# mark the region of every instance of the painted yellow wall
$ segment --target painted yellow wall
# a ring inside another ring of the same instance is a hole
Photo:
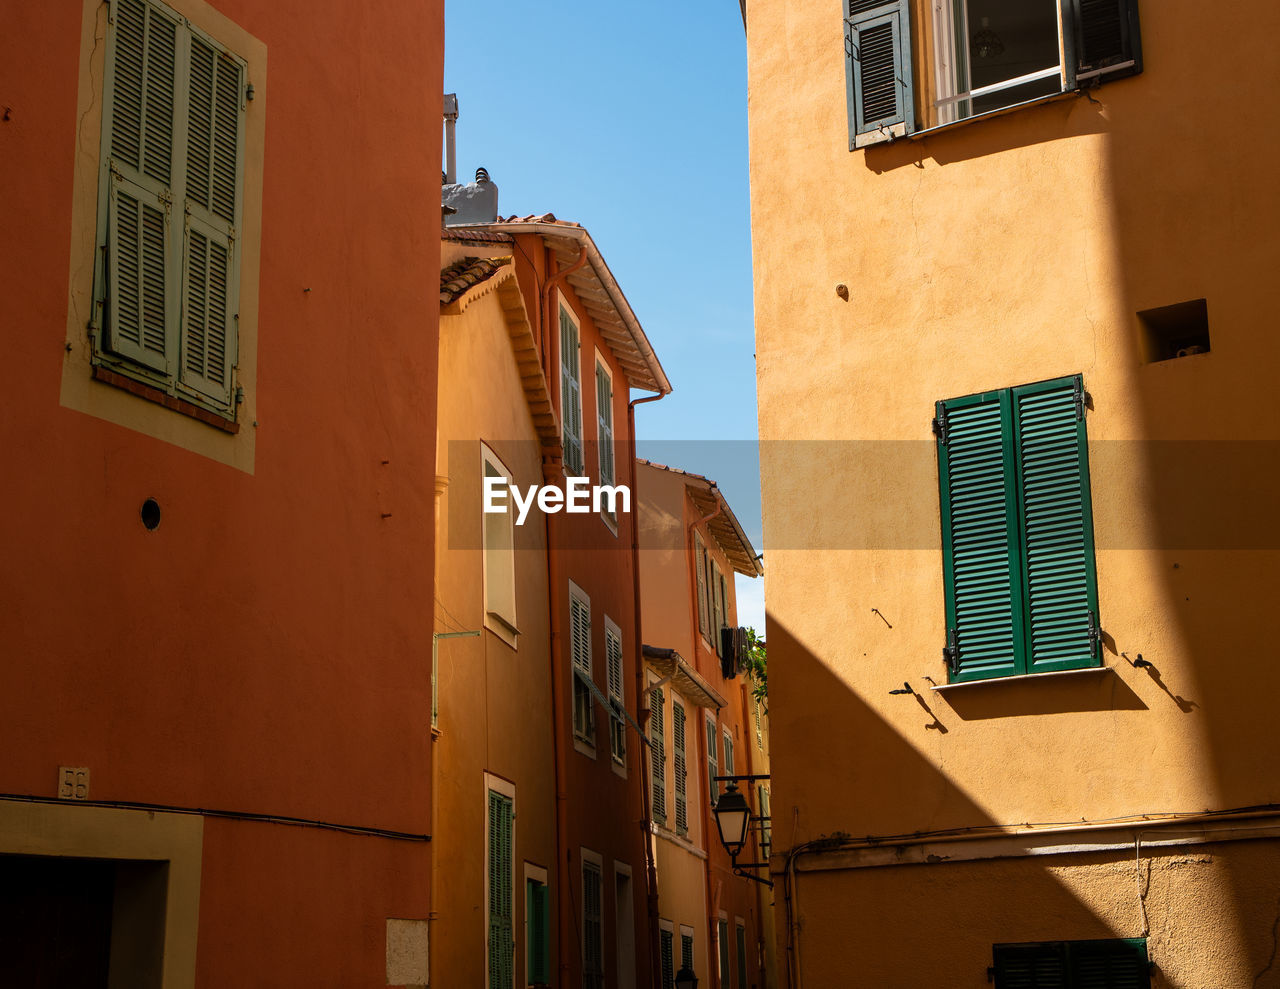
[[[1280,13],[1262,2],[1239,5],[1209,24],[1190,0],[1141,5],[1144,73],[1079,96],[911,140],[849,153],[840,12],[829,4],[752,0],[748,28],[753,242],[774,782],[775,850],[838,832],[860,835],[1232,808],[1275,801],[1280,791],[1270,698],[1280,675],[1268,660],[1278,540],[1271,507],[1276,458],[1263,443],[1246,450],[1228,441],[1276,439],[1270,408],[1280,344],[1271,320],[1280,204],[1267,135],[1248,122],[1280,81],[1280,66],[1266,52]],[[936,694],[926,678],[946,682],[936,454],[929,427],[936,400],[1081,372],[1093,402],[1087,418],[1105,673]],[[1274,896],[1236,870],[1203,871],[1221,904],[1212,951],[1188,932],[1172,940],[1185,985],[1229,985],[1266,964],[1259,931],[1272,925]],[[939,868],[881,871],[882,886],[835,872],[810,892],[801,879],[807,917],[827,907],[864,918],[872,903],[924,903],[924,891],[956,884],[953,906],[1011,875],[962,877]],[[1137,311],[1207,298],[1212,353],[1158,364],[1142,364]],[[1079,923],[1022,925],[1005,938],[982,932],[988,961],[991,941],[1092,936],[1086,929],[1134,936],[1132,918],[1112,909],[1106,882],[1086,869],[1064,887],[1081,909]],[[833,938],[804,933],[806,985],[825,986],[821,946]],[[1172,903],[1189,871],[1169,866],[1151,880]],[[1020,860],[1012,869],[1032,887],[1052,874],[1039,860]],[[1153,662],[1155,673],[1131,667],[1119,653]],[[907,680],[918,696],[889,695]]]
[[[494,631],[484,630],[481,636],[439,642],[440,732],[434,743],[438,808],[432,842],[436,865],[431,960],[433,984],[482,984],[487,933],[485,816],[486,796],[485,771],[515,783],[514,867],[513,891],[517,973],[525,973],[523,862],[528,861],[555,873],[550,666],[545,527],[536,512],[527,525],[515,527],[516,617],[520,633],[514,650]],[[521,486],[543,483],[540,456],[498,296],[493,290],[471,302],[460,315],[441,316],[438,474],[449,478],[440,506],[435,623],[436,632],[484,629],[484,577],[481,544],[482,467],[480,444],[486,442]],[[444,243],[443,266],[462,256],[500,252]]]

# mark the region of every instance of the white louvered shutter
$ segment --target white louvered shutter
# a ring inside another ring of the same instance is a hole
[[[618,763],[625,763],[625,723],[623,719],[624,697],[623,653],[620,639],[610,629],[606,634],[608,688],[609,696],[615,707],[610,720],[611,755]]]
[[[676,829],[680,835],[687,834],[688,827],[687,818],[687,779],[685,737],[686,714],[683,705],[673,699],[673,730],[672,734]]]
[[[234,268],[235,235],[240,195],[243,136],[242,67],[196,34],[191,39],[185,182],[181,381],[222,404],[230,405],[231,369],[237,360]]]
[[[650,707],[651,713],[650,730],[652,781],[652,811],[654,821],[661,824],[666,823],[665,780],[665,698],[662,688],[653,688],[650,697]]]
[[[696,567],[698,614],[700,632],[704,637],[708,635],[708,627],[709,619],[707,605],[705,561],[705,554],[701,538],[695,534],[695,542],[694,546]]]
[[[106,289],[106,343],[111,351],[167,375],[177,343],[169,339],[167,328],[176,319],[177,295],[171,227],[174,112],[179,35],[177,21],[142,0],[116,0],[112,7],[107,60],[106,107],[108,190]]]
[[[612,382],[603,366],[597,365],[596,373],[599,462],[600,484],[610,486],[614,484],[614,450],[612,416]]]
[[[561,334],[561,370],[562,392],[561,412],[563,427],[564,465],[567,472],[575,476],[581,476],[583,467],[582,442],[580,367],[578,329],[563,307],[560,312]]]

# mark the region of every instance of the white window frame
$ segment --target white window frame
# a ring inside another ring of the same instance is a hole
[[[514,526],[513,508],[506,499],[503,513],[482,513],[482,558],[484,609],[484,627],[492,632],[512,649],[517,649],[519,631],[516,622],[517,607],[515,569]],[[480,442],[482,500],[484,480],[490,468],[511,484],[512,473],[487,443]]]
[[[590,596],[570,579],[569,584],[570,609],[569,614],[568,657],[570,668],[570,706],[574,747],[576,751],[592,759],[596,758],[596,743],[595,700],[590,688],[585,688],[586,718],[587,726],[585,730],[579,730],[577,714],[578,692],[577,677],[580,671],[594,682],[594,659]],[[575,598],[584,608],[587,616],[586,665],[580,665],[575,654],[572,613],[572,602]]]
[[[598,900],[600,904],[600,957],[599,986],[604,987],[604,939],[605,935],[604,878],[603,858],[600,853],[585,847],[580,847],[580,875],[579,888],[582,924],[581,931],[581,965],[583,989],[592,989],[588,981],[587,962],[587,953],[588,939],[586,935],[587,916],[586,912],[588,863],[594,866],[600,885]]]
[[[583,419],[583,401],[582,361],[581,357],[583,346],[581,321],[574,310],[568,298],[562,291],[558,291],[558,309],[556,332],[560,334],[559,314],[564,313],[575,326],[577,341],[577,352],[572,359],[576,367],[577,393],[577,421],[579,425],[579,431],[576,437],[582,462],[578,467],[580,473],[570,474],[571,465],[566,461],[562,465],[562,471],[565,476],[579,476],[586,471],[585,430]],[[566,364],[563,348],[563,339],[561,335],[557,349],[559,353],[558,369],[560,376],[557,381],[563,399],[563,385],[562,381]],[[569,421],[566,410],[561,408],[561,423],[562,438]]]
[[[968,58],[961,60],[958,55],[960,40],[967,45],[975,30],[969,21],[968,10],[969,0],[940,0],[933,4],[933,27],[934,49],[931,53],[937,97],[933,109],[937,119],[928,126],[942,125],[982,114],[972,111],[963,114],[959,112],[964,102],[1057,75],[1059,79],[1059,92],[1067,92],[1069,83],[1064,36],[1065,32],[1064,17],[1070,16],[1064,9],[1062,0],[1055,0],[1058,59],[1057,65],[1041,69],[974,89],[968,85],[963,92],[960,88],[967,80],[960,75],[969,76]],[[981,112],[995,112],[1008,108],[1003,106]],[[1026,101],[1017,100],[1007,106],[1014,106]]]
[[[619,713],[609,712],[610,760],[614,773],[624,779],[628,776],[627,763],[626,726],[625,715],[620,712],[625,712],[625,654],[621,629],[609,616],[605,614],[605,650],[607,682],[607,695],[611,701],[616,701]],[[611,637],[617,642],[619,671],[618,676],[618,689],[615,695],[612,674],[609,643]]]
[[[607,484],[618,485],[616,447],[617,422],[614,404],[615,393],[613,372],[602,350],[595,348],[595,367],[597,371],[597,378],[592,382],[596,389],[595,402],[596,406],[597,470],[601,485]],[[610,389],[609,409],[610,425],[610,436],[607,448],[601,437],[600,419],[601,405],[598,384],[598,371],[603,371],[609,381]],[[616,514],[608,510],[607,505],[614,503],[601,497],[600,504],[600,517],[615,538],[618,534],[618,524]],[[604,476],[604,468],[606,452],[610,463],[610,476],[607,483]]]
[[[490,917],[489,888],[490,881],[489,836],[490,830],[489,795],[491,791],[510,798],[512,806],[511,850],[512,870],[512,902],[513,958],[512,963],[513,989],[518,989],[519,970],[516,964],[516,950],[514,939],[516,923],[517,899],[514,892],[518,887],[523,895],[523,886],[516,887],[516,864],[519,860],[516,850],[517,818],[516,785],[509,780],[485,771],[483,775],[484,825],[483,834],[484,844],[482,898],[485,908],[482,912],[484,953],[484,985],[488,987],[490,974],[489,965],[488,944]]]

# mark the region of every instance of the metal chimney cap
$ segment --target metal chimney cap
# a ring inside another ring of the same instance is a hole
[[[443,95],[443,116],[456,119],[459,113],[457,95],[452,93]]]
[[[476,170],[475,179],[476,183],[489,182],[490,178],[489,174],[485,168],[480,167]]]

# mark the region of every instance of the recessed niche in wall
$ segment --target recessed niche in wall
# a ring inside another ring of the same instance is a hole
[[[1142,311],[1137,314],[1141,329],[1142,356],[1145,363],[1158,362],[1210,352],[1210,340],[1207,315],[1207,304],[1205,298]]]

